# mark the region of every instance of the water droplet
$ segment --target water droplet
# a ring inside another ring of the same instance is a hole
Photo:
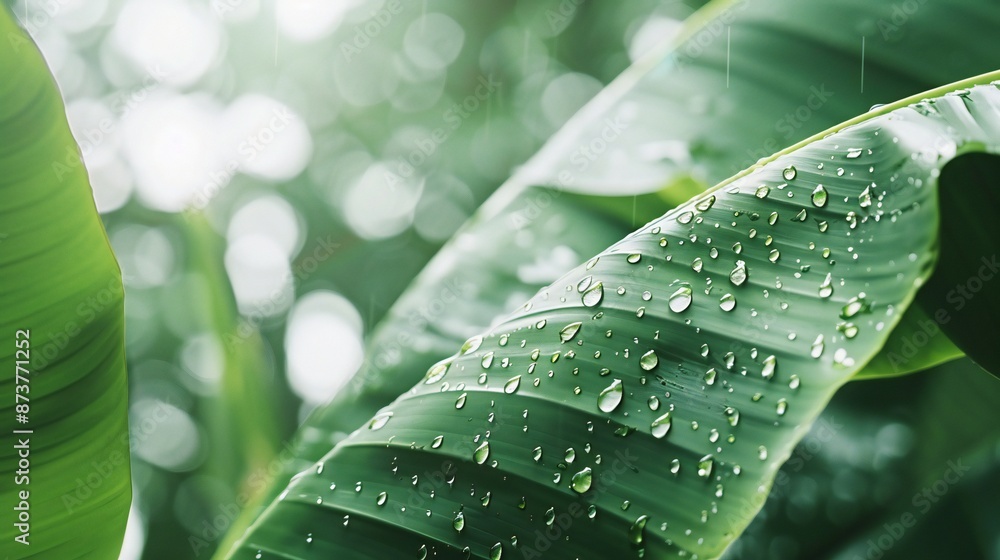
[[[785,181],[791,181],[795,179],[797,174],[797,171],[795,167],[790,165],[783,170],[782,175]]]
[[[743,248],[741,242],[737,242],[733,244],[732,249],[736,254],[741,254]]]
[[[481,465],[485,463],[489,456],[490,450],[489,441],[485,441],[476,448],[474,452],[473,457],[476,463]]]
[[[681,466],[680,462],[678,459],[674,459],[671,461],[670,472],[673,474],[678,474],[680,470]]]
[[[370,430],[378,430],[385,426],[386,424],[393,415],[393,412],[384,412],[376,416],[370,421],[368,426]]]
[[[714,457],[710,454],[702,457],[698,462],[697,471],[698,476],[708,479],[711,476],[714,465]]]
[[[800,379],[798,376],[794,374],[790,376],[788,385],[790,389],[797,389],[800,385]]]
[[[807,218],[807,213],[806,209],[802,209],[794,216],[793,221],[795,221],[804,222]]]
[[[770,188],[766,185],[762,185],[757,188],[755,192],[755,196],[759,199],[763,199],[767,197],[770,192]]]
[[[641,254],[637,253],[632,253],[634,254],[629,254],[626,259],[628,263],[633,264],[634,264],[638,263],[641,259]]]
[[[667,412],[656,419],[651,423],[651,434],[658,439],[665,437],[669,432],[672,426],[671,413]]]
[[[862,153],[863,149],[861,148],[850,148],[845,156],[849,159],[855,159],[859,157]]]
[[[644,536],[644,529],[649,518],[648,515],[640,515],[633,523],[629,529],[628,534],[628,538],[631,543],[635,545],[643,544]]]
[[[765,379],[770,379],[774,376],[776,368],[776,358],[773,354],[763,360],[762,377]]]
[[[651,411],[656,411],[660,407],[660,403],[659,398],[655,395],[651,395],[647,401],[648,406]]]
[[[736,286],[740,286],[746,281],[748,276],[745,262],[737,259],[735,267],[731,272],[729,276],[731,283]]]
[[[623,397],[623,384],[621,379],[616,379],[608,387],[601,391],[598,397],[598,407],[602,412],[609,413],[615,410],[621,402]]]
[[[819,334],[816,338],[811,346],[810,354],[812,358],[816,358],[817,359],[822,356],[825,346],[823,334]]]
[[[730,293],[725,293],[720,299],[720,308],[724,311],[728,312],[733,310],[736,306],[736,298]]]
[[[787,400],[782,398],[777,401],[776,408],[776,412],[779,416],[783,416],[786,413],[788,405]]]
[[[464,406],[466,402],[467,398],[467,393],[463,392],[457,399],[455,404],[455,408],[458,409],[462,409]]]
[[[734,427],[738,425],[740,418],[740,413],[736,408],[732,407],[727,407],[724,412],[725,415],[729,424]]]
[[[577,287],[577,291],[581,293],[587,290],[591,286],[593,278],[592,276],[586,276],[578,282]]]
[[[498,542],[492,546],[490,550],[489,555],[490,560],[501,560],[503,550],[502,543]]]
[[[458,532],[462,532],[465,527],[465,519],[463,511],[459,511],[455,516],[453,523],[453,528]]]
[[[689,211],[685,211],[679,214],[677,218],[677,222],[684,224],[688,224],[692,221],[693,217],[693,212]]]
[[[581,494],[586,492],[591,488],[592,480],[592,471],[590,467],[586,467],[572,476],[571,482],[571,486],[574,491]]]
[[[869,208],[872,204],[872,196],[870,186],[865,188],[859,196],[859,205],[863,208]]]
[[[439,362],[433,366],[426,372],[424,383],[427,384],[432,384],[437,382],[444,378],[450,364],[450,359]]]
[[[703,262],[701,258],[700,257],[696,257],[692,262],[692,269],[696,272],[701,272],[703,268]]]
[[[709,355],[710,351],[709,344],[705,343],[701,345],[700,350],[700,354],[702,357],[706,357]]]
[[[676,313],[680,313],[688,309],[692,301],[693,293],[691,286],[686,283],[681,283],[677,289],[671,294],[668,300],[668,304],[671,310]]]
[[[769,252],[768,259],[770,262],[774,263],[778,261],[780,257],[780,253],[777,249],[773,249]]]
[[[431,447],[434,449],[440,448],[443,442],[443,435],[439,435],[432,439]]]
[[[384,492],[384,491],[379,493],[376,500],[376,504],[379,506],[384,506],[387,501],[387,492]]]
[[[768,458],[768,453],[766,447],[762,445],[761,444],[758,448],[758,456],[759,460],[764,461]]]
[[[541,461],[543,455],[543,451],[540,446],[536,446],[532,452],[532,458],[536,463]]]
[[[483,341],[483,337],[478,335],[468,339],[462,346],[460,351],[460,355],[468,354],[477,350],[481,345]]]
[[[813,191],[811,195],[811,200],[814,206],[819,207],[823,207],[827,204],[828,194],[825,188],[821,185],[817,185],[817,187]]]
[[[854,323],[848,322],[843,322],[837,325],[838,331],[842,332],[847,339],[851,339],[855,338],[859,331],[858,327]]]
[[[717,375],[715,368],[711,368],[707,370],[704,376],[704,380],[707,385],[714,385]]]
[[[503,389],[506,394],[512,394],[518,390],[521,379],[521,375],[513,377],[506,382]]]
[[[658,357],[654,350],[649,350],[641,356],[640,360],[640,364],[641,368],[645,371],[650,371],[657,367],[658,363]]]
[[[727,369],[732,369],[735,364],[735,354],[732,352],[727,352],[724,357],[724,362]]]
[[[602,301],[604,293],[602,282],[598,282],[583,293],[582,300],[583,304],[587,307],[593,307],[597,305]]]
[[[695,205],[696,209],[703,212],[709,210],[714,204],[717,198],[713,195],[711,195],[699,201]]]
[[[870,308],[863,294],[862,295],[853,297],[843,306],[840,316],[844,319],[852,318],[862,312],[868,312]]]
[[[819,288],[819,296],[822,298],[828,298],[833,295],[832,275],[828,273]]]

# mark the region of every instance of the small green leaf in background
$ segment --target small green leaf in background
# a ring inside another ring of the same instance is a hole
[[[835,391],[876,355],[932,272],[938,249],[939,191],[962,188],[962,173],[941,174],[946,164],[969,153],[1000,151],[1000,90],[991,74],[900,102],[790,148],[648,224],[543,290],[511,317],[465,343],[459,353],[428,369],[425,378],[294,480],[244,537],[238,556],[267,558],[356,557],[359,541],[367,544],[362,555],[502,558],[503,554],[613,557],[720,556],[757,513],[777,471]],[[987,247],[995,241],[971,236],[969,240]]]
[[[2,431],[0,435],[0,469],[4,478],[0,498],[4,513],[0,531],[0,550],[6,558],[115,558],[121,545],[131,497],[124,337],[123,292],[121,275],[96,210],[79,151],[69,131],[59,91],[36,47],[4,8],[0,8],[0,218],[0,357],[4,373],[0,380]]]

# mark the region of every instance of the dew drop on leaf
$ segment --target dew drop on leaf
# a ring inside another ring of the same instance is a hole
[[[833,295],[832,275],[828,273],[821,284],[818,293],[821,298],[828,298]]]
[[[649,350],[641,356],[640,360],[640,364],[641,368],[645,371],[650,371],[656,368],[658,364],[658,357],[654,350]]]
[[[671,310],[676,313],[680,313],[688,309],[692,301],[693,293],[691,286],[686,283],[681,283],[677,289],[669,296],[668,303]]]
[[[665,437],[670,431],[672,424],[670,411],[655,419],[651,424],[651,434],[658,439]]]
[[[386,424],[393,415],[393,412],[384,412],[376,416],[370,421],[368,426],[370,430],[378,430],[385,426]]]
[[[473,457],[476,463],[481,465],[485,463],[489,456],[490,450],[489,441],[485,441],[477,447],[473,453]]]
[[[777,363],[775,355],[771,355],[763,360],[762,377],[765,379],[770,379],[774,376],[776,368]]]
[[[463,511],[459,511],[455,516],[453,523],[453,528],[458,532],[462,532],[465,527],[465,519]]]
[[[591,488],[592,480],[592,471],[590,467],[586,467],[572,476],[571,483],[572,489],[576,492],[581,494],[586,492]]]
[[[703,212],[709,210],[714,204],[717,198],[713,195],[708,196],[708,197],[701,200],[696,203],[696,209]]]
[[[434,365],[426,372],[424,383],[427,384],[432,384],[437,382],[444,378],[447,372],[450,362],[449,360],[445,360]]]
[[[736,306],[736,298],[730,293],[725,293],[720,299],[720,308],[724,311],[728,312],[733,310]]]
[[[633,523],[629,529],[628,534],[629,543],[636,545],[642,544],[644,537],[644,529],[649,518],[648,515],[640,515]]]
[[[467,340],[463,345],[460,351],[460,355],[468,354],[477,350],[481,345],[483,341],[483,337],[477,335]]]
[[[711,454],[703,456],[699,461],[697,468],[698,476],[708,479],[711,476],[714,465],[714,458]]]
[[[734,268],[731,272],[729,276],[731,283],[736,286],[742,285],[746,280],[748,275],[747,272],[745,262],[741,260],[737,260]]]
[[[593,307],[598,305],[602,301],[604,293],[602,282],[598,282],[583,293],[582,300],[583,304],[587,307]]]
[[[828,194],[825,188],[821,185],[817,185],[817,186],[813,191],[811,195],[811,200],[814,206],[822,208],[826,205],[828,198]]]
[[[791,181],[795,179],[797,174],[797,171],[795,167],[790,165],[784,169],[782,173],[782,177],[787,181]]]
[[[598,407],[602,412],[609,413],[615,410],[621,402],[623,397],[623,384],[621,379],[615,379],[610,385],[600,392],[598,399]]]
[[[521,376],[519,375],[513,377],[506,382],[503,389],[506,394],[512,394],[518,390],[521,379]]]

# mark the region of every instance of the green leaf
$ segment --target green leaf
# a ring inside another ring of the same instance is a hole
[[[488,325],[490,320],[543,285],[512,274],[513,267],[541,258],[567,243],[577,255],[595,254],[616,239],[765,155],[863,112],[874,104],[900,98],[994,68],[994,55],[979,39],[1000,24],[1000,6],[970,0],[924,3],[901,22],[893,5],[827,0],[806,3],[790,0],[766,2],[716,2],[687,20],[679,39],[666,43],[629,69],[580,112],[492,198],[451,244],[446,246],[393,309],[368,343],[367,360],[347,390],[309,417],[298,434],[295,454],[300,459],[289,463],[270,492],[273,498],[292,475],[320,458],[333,445],[412,384],[427,367],[448,354],[448,349]],[[532,246],[511,248],[494,240],[515,237],[522,228],[497,227],[504,219],[533,224],[522,217],[543,214],[545,220],[579,224],[579,204],[591,207],[590,221],[618,224],[600,235],[549,235],[528,226]],[[908,373],[962,355],[944,335],[892,366],[888,355],[880,355],[863,374],[870,377]],[[475,304],[438,307],[431,318],[423,312],[444,293],[469,285],[489,287],[475,292]],[[911,350],[907,343],[921,325],[920,317],[905,316],[887,348]],[[861,36],[866,36],[865,89],[860,88]],[[547,200],[558,191],[563,196],[541,208],[534,200]],[[530,185],[547,185],[560,191],[539,190]]]
[[[865,115],[778,154],[647,225],[561,278],[487,333],[466,342],[459,353],[428,370],[424,380],[331,450],[313,469],[302,472],[241,540],[242,552],[268,558],[394,556],[493,557],[503,554],[620,557],[638,553],[655,558],[682,553],[713,559],[746,527],[763,503],[776,472],[835,391],[875,356],[933,270],[941,209],[937,193],[958,188],[941,169],[966,153],[1000,151],[1000,90],[992,74],[932,92]]]
[[[122,541],[131,496],[124,340],[123,290],[121,276],[98,215],[77,146],[70,133],[58,89],[36,47],[15,24],[6,7],[0,13],[0,135],[0,321],[3,340],[0,356],[5,374],[0,379],[2,430],[0,437],[0,462],[5,480],[0,491],[0,500],[7,513],[0,532],[5,555],[12,558],[116,558]],[[28,528],[27,546],[14,541]],[[24,500],[28,511],[13,512]],[[13,525],[24,517],[30,527]],[[29,434],[13,433],[27,428]],[[24,412],[27,422],[18,419]]]

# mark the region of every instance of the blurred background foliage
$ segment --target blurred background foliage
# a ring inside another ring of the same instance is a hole
[[[680,25],[703,1],[635,0],[629,2],[402,0],[7,0],[7,4],[38,42],[61,87],[105,223],[125,276],[135,499],[122,558],[208,558],[223,541],[226,530],[289,460],[288,440],[305,415],[337,392],[362,363],[365,337],[426,262],[491,193],[581,106],[640,55],[677,32]],[[1000,469],[1000,434],[988,405],[1000,396],[1000,387],[964,360],[921,375],[852,384],[842,390],[787,465],[763,511],[726,558],[906,558],[933,551],[946,555],[950,543],[961,541],[982,557],[1000,558],[995,477]],[[912,498],[947,469],[940,457],[959,457],[976,468],[924,515]],[[871,546],[907,511],[918,511],[920,527],[885,551]]]

